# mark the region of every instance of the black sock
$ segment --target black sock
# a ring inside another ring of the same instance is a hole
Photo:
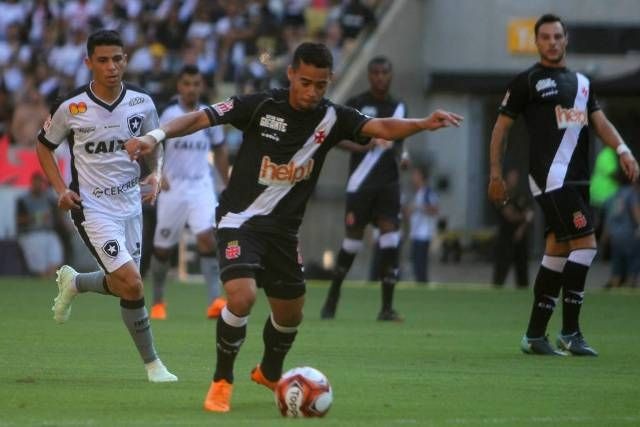
[[[339,253],[336,266],[334,270],[332,282],[328,293],[326,303],[335,307],[340,297],[340,292],[341,286],[355,259],[356,253],[351,253],[341,249]]]
[[[216,369],[212,380],[216,381],[223,379],[227,380],[229,383],[233,383],[233,370],[235,359],[246,336],[246,325],[239,327],[235,327],[228,324],[223,320],[222,315],[218,319],[216,327],[216,337],[217,359]]]
[[[395,286],[398,280],[398,247],[387,247],[380,249],[380,274],[382,293],[382,311],[390,311],[393,307],[393,298]]]
[[[563,272],[563,280],[564,282],[562,300],[563,298],[563,318],[562,335],[568,335],[579,331],[579,316],[584,297],[585,282],[589,267],[572,261],[568,261]]]
[[[262,360],[260,366],[265,378],[271,381],[275,381],[279,380],[282,374],[283,364],[284,360],[294,341],[297,334],[297,330],[293,332],[287,333],[279,331],[275,328],[269,315],[265,324],[263,331],[264,351]]]
[[[562,283],[563,274],[541,265],[535,280],[534,287],[534,299],[531,313],[526,335],[530,338],[538,338],[544,336],[547,328],[548,323],[553,313]]]

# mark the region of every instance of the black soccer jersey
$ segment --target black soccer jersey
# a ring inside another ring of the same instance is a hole
[[[553,68],[545,67],[538,63],[517,76],[511,83],[499,109],[500,113],[515,119],[519,114],[523,114],[529,134],[530,168],[530,187],[534,196],[563,187],[567,183],[587,183],[590,177],[588,162],[588,115],[600,109],[588,79],[582,74],[563,68]]]
[[[347,139],[366,144],[367,139],[360,135],[361,128],[370,118],[353,109],[324,100],[312,111],[296,111],[288,103],[289,90],[275,89],[261,93],[244,96],[235,96],[226,101],[212,105],[207,109],[212,125],[229,124],[243,131],[243,141],[236,158],[229,184],[223,192],[216,212],[217,228],[236,228],[248,226],[264,230],[284,231],[296,233],[301,222],[307,201],[312,193],[328,150],[342,140]]]
[[[402,147],[402,141],[395,141],[392,148],[386,149],[377,146],[365,153],[352,153],[350,159],[350,168],[347,186],[347,192],[352,193],[359,190],[380,188],[378,187],[399,181],[398,164]],[[406,117],[406,108],[404,103],[396,100],[389,96],[383,100],[378,100],[368,91],[346,101],[347,105],[360,111],[364,114],[371,117],[393,117],[402,118]]]

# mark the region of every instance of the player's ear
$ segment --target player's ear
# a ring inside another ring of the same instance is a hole
[[[92,70],[92,67],[90,58],[87,55],[84,59],[84,63],[89,70]]]
[[[287,76],[289,81],[292,82],[294,77],[294,72],[295,72],[292,66],[290,65],[288,65],[287,70]]]

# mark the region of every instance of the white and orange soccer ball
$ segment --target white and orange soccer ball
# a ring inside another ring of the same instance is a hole
[[[282,415],[288,417],[323,417],[329,410],[333,400],[332,389],[330,384],[326,376],[316,369],[309,367],[298,367],[285,372],[277,384],[274,392],[276,403]]]

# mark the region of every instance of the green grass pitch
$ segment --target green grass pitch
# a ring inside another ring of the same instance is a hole
[[[121,320],[117,299],[98,295],[82,295],[75,301],[70,322],[59,326],[52,320],[51,303],[56,291],[54,281],[0,279],[0,426],[212,426],[270,426],[293,425],[334,426],[510,426],[573,425],[587,426],[640,425],[640,340],[637,335],[640,292],[592,292],[587,296],[582,323],[588,341],[602,353],[598,358],[547,358],[521,355],[518,345],[530,311],[530,291],[492,290],[486,287],[441,286],[435,289],[401,285],[396,293],[396,306],[407,318],[403,324],[375,322],[380,297],[378,286],[347,284],[335,321],[319,321],[319,311],[326,289],[326,283],[310,283],[304,321],[296,342],[285,363],[285,369],[308,364],[326,373],[334,388],[334,404],[326,418],[319,420],[283,420],[277,411],[271,393],[249,381],[249,370],[258,362],[262,351],[262,329],[268,310],[262,293],[249,321],[248,337],[238,358],[232,412],[223,415],[203,412],[202,402],[210,382],[214,361],[214,323],[205,319],[205,289],[201,286],[172,283],[167,292],[170,319],[153,323],[157,347],[164,362],[181,380],[173,384],[150,384]],[[559,327],[560,313],[556,313],[549,329],[554,339]]]

